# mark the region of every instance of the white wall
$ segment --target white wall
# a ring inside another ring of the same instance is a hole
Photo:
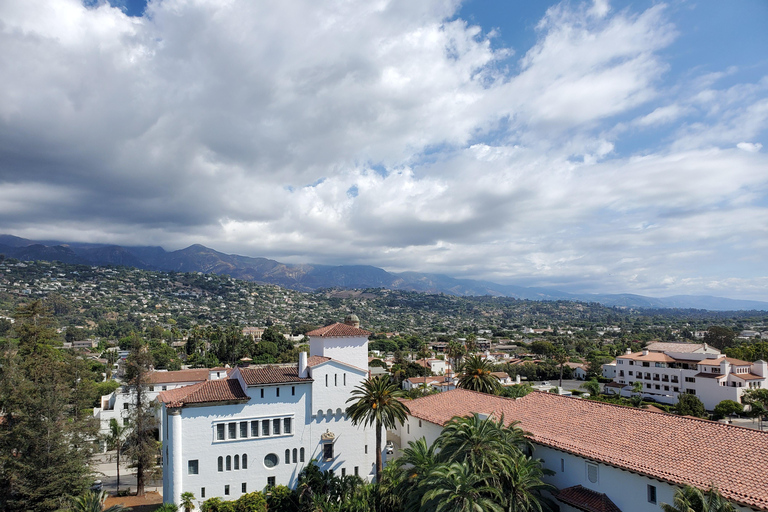
[[[328,357],[332,359],[345,362],[363,370],[367,370],[368,366],[368,341],[367,337],[316,337],[310,337],[310,356],[321,356]]]

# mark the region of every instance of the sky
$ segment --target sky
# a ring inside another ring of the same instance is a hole
[[[396,272],[410,270],[527,286],[549,286],[571,292],[630,293],[657,296],[698,294],[768,301],[768,3],[764,0],[715,0],[530,2],[526,0],[366,0],[257,2],[246,0],[4,0],[0,8],[0,233],[36,239],[161,246],[172,251],[197,243],[225,252],[295,263],[366,264]]]

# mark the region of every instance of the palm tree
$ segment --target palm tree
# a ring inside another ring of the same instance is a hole
[[[108,450],[116,450],[116,459],[117,479],[116,484],[118,491],[120,487],[120,462],[122,446],[125,442],[128,433],[129,427],[119,425],[116,419],[112,418],[109,423],[109,433],[105,439]]]
[[[568,360],[568,355],[564,347],[558,347],[553,355],[553,359],[558,363],[560,371],[559,374],[559,386],[562,387],[563,369],[565,364]]]
[[[102,508],[108,495],[105,491],[103,491],[96,493],[92,491],[87,491],[83,495],[72,499],[66,512],[123,512],[132,510],[121,505],[114,505],[106,509]]]
[[[345,403],[354,402],[346,408],[346,414],[351,418],[353,425],[360,425],[369,426],[375,423],[376,435],[376,466],[377,470],[376,477],[378,483],[383,466],[382,461],[382,427],[389,429],[395,428],[397,423],[404,424],[407,416],[410,412],[409,408],[398,398],[404,397],[404,393],[396,384],[391,382],[386,375],[374,378],[370,378],[362,383],[352,391],[352,395]]]
[[[454,340],[449,342],[446,353],[454,369],[458,369],[461,365],[461,361],[466,353],[466,348],[460,343]]]
[[[662,502],[660,506],[663,512],[734,512],[735,508],[731,503],[723,498],[716,487],[711,487],[707,492],[703,492],[699,489],[689,485],[687,485],[676,491],[673,501],[673,506]]]
[[[580,387],[587,390],[591,396],[595,397],[599,395],[600,391],[600,387],[599,382],[595,379],[591,379],[591,380],[584,382]]]
[[[500,503],[504,500],[500,489],[487,484],[490,475],[476,472],[464,464],[455,462],[450,464],[442,464],[435,467],[422,485],[424,489],[422,500],[422,510],[438,512],[504,512]]]
[[[423,437],[415,442],[411,441],[396,461],[395,465],[401,473],[396,477],[397,485],[393,490],[403,501],[404,505],[399,509],[409,511],[416,511],[420,510],[422,494],[418,490],[419,485],[429,474],[436,464],[436,442],[429,446]]]
[[[195,509],[194,501],[196,496],[191,492],[188,491],[181,494],[181,505],[185,512],[190,512]]]
[[[493,473],[501,467],[501,461],[505,454],[518,449],[516,445],[507,443],[507,437],[504,433],[503,418],[497,422],[492,419],[482,419],[476,412],[472,417],[456,417],[447,423],[436,442],[440,450],[437,457],[439,462],[446,463],[460,463],[466,465],[478,473]]]
[[[499,475],[500,485],[504,490],[507,501],[507,512],[546,512],[554,509],[551,500],[541,495],[544,491],[551,492],[557,488],[542,481],[543,476],[549,474],[555,474],[550,470],[543,469],[539,460],[535,460],[521,453],[505,458],[503,470]]]
[[[459,387],[471,390],[485,393],[494,394],[500,387],[499,379],[492,374],[492,368],[491,363],[479,356],[471,355],[464,364],[462,370],[462,375],[459,381]]]

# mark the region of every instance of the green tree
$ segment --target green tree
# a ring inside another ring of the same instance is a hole
[[[89,406],[93,396],[85,397],[81,391],[85,382],[94,380],[86,365],[74,356],[56,349],[59,345],[51,318],[41,302],[35,301],[17,308],[14,329],[18,338],[5,340],[0,348],[0,409],[3,413],[3,420],[0,424],[0,510],[48,511],[57,509],[71,497],[81,495],[87,490],[92,474],[89,464],[93,449],[92,439],[96,437],[98,427],[92,416],[83,413],[84,403]]]
[[[553,472],[543,469],[540,460],[533,459],[520,452],[512,454],[504,459],[503,469],[499,474],[500,486],[504,491],[507,502],[506,507],[507,512],[544,512],[555,509],[554,504],[544,496],[544,492],[552,492],[555,487],[542,481],[543,475],[552,475]]]
[[[108,496],[106,492],[102,491],[97,493],[90,491],[86,491],[83,495],[70,500],[69,507],[65,510],[68,512],[121,512],[132,510],[121,505],[114,505],[108,508],[104,509],[104,502]]]
[[[353,390],[351,396],[345,403],[353,403],[346,408],[346,414],[351,418],[353,425],[363,424],[365,426],[375,425],[376,441],[376,453],[377,483],[380,479],[382,468],[382,427],[389,429],[395,428],[397,423],[403,424],[410,411],[403,401],[399,400],[404,394],[402,390],[386,376],[367,379]]]
[[[675,407],[675,412],[680,415],[699,417],[706,417],[706,410],[703,404],[699,398],[692,394],[686,393],[681,393],[678,397],[678,401]]]
[[[459,380],[459,387],[475,391],[492,394],[496,393],[500,386],[500,380],[492,374],[492,366],[490,362],[477,355],[470,355],[462,366],[462,374]]]
[[[675,492],[672,505],[661,502],[660,506],[663,512],[735,512],[735,508],[729,501],[725,500],[715,487],[711,487],[708,491],[704,492],[697,488],[689,485],[688,484]]]
[[[234,508],[235,512],[267,512],[267,502],[263,494],[257,491],[241,495],[241,497],[234,501]]]
[[[115,418],[111,418],[109,424],[109,434],[106,436],[105,440],[108,450],[116,450],[115,460],[117,473],[116,478],[116,485],[119,491],[120,485],[120,466],[122,451],[128,432],[129,427],[127,426],[119,425]]]
[[[191,492],[188,491],[181,494],[181,505],[185,512],[190,512],[195,509],[194,500],[195,502],[195,495]]]
[[[725,327],[717,326],[712,326],[707,331],[703,339],[705,343],[718,349],[723,350],[734,345],[735,338],[736,334],[732,330]]]
[[[743,406],[741,403],[731,400],[723,400],[714,407],[714,412],[716,419],[724,418],[729,416],[733,414],[741,414],[743,411]]]
[[[446,353],[454,369],[458,369],[461,365],[462,360],[466,354],[466,348],[460,343],[454,340],[449,342]]]
[[[584,382],[579,387],[588,391],[592,397],[597,397],[600,393],[600,386],[599,382],[595,379]]]
[[[135,469],[137,482],[137,496],[144,496],[145,486],[147,480],[157,476],[156,463],[156,458],[158,454],[158,444],[155,438],[157,423],[153,404],[149,401],[148,390],[149,376],[152,359],[147,347],[139,339],[133,343],[134,348],[126,361],[126,379],[129,385],[132,401],[129,418],[129,430],[127,436],[127,448],[125,454]]]
[[[557,363],[559,367],[559,386],[562,387],[563,373],[563,369],[567,361],[568,363],[568,355],[566,350],[562,347],[558,347],[553,354],[553,358]]]
[[[503,499],[501,489],[488,484],[490,475],[476,472],[468,466],[458,463],[452,463],[447,465],[436,466],[422,485],[425,489],[422,499],[422,510],[441,512],[503,512],[503,507],[499,504]]]

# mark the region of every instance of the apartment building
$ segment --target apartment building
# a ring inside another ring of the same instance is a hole
[[[695,394],[702,401],[706,409],[711,410],[722,400],[731,400],[739,402],[744,391],[751,388],[768,388],[768,364],[764,361],[749,362],[727,357],[718,350],[705,344],[673,343],[656,342],[650,344],[640,352],[629,352],[616,358],[616,375],[613,381],[624,386],[620,388],[621,395],[628,396],[632,394],[632,387],[635,382],[641,382],[643,386],[643,396],[663,403],[672,404],[676,403],[681,393]]]

